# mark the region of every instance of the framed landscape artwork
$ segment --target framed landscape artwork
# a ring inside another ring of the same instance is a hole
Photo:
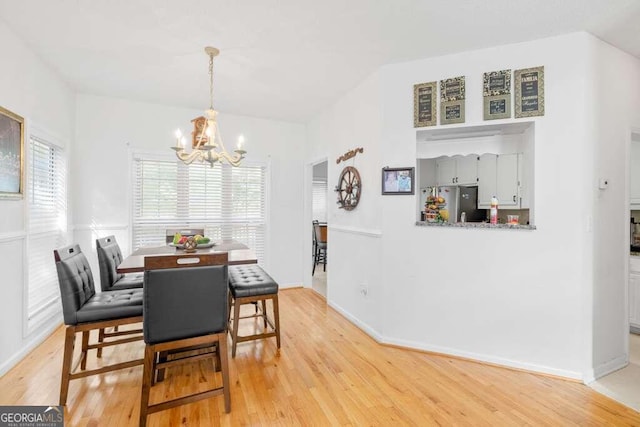
[[[5,109],[0,106],[0,198],[8,199],[17,198],[21,198],[23,194],[23,187],[24,143],[24,119],[20,116]]]
[[[398,168],[390,168],[386,167],[382,169],[382,195],[410,195],[414,194],[414,189],[415,185],[414,180],[414,167]]]

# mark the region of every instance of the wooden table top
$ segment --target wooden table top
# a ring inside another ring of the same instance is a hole
[[[144,260],[145,256],[177,255],[185,253],[184,250],[172,246],[166,245],[157,247],[146,247],[140,248],[124,259],[122,263],[117,267],[116,271],[121,274],[125,273],[140,272],[144,272]],[[201,249],[197,249],[195,254],[202,253],[207,253],[228,252],[228,265],[250,264],[257,263],[257,259],[255,253],[245,245],[236,241],[230,240],[215,242],[215,245],[210,248]]]

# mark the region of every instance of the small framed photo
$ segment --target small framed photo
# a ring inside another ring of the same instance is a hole
[[[382,195],[413,195],[415,190],[414,175],[415,167],[395,168],[390,168],[386,167],[382,169]]]
[[[23,179],[24,173],[24,119],[20,116],[5,109],[0,106],[0,199],[19,199],[23,197],[24,185]]]

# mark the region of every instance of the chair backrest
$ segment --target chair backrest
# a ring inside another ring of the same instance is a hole
[[[317,243],[316,230],[316,226],[320,223],[316,220],[313,220],[312,223],[313,239],[313,243],[315,244]]]
[[[144,339],[146,343],[152,344],[226,331],[228,313],[228,254],[224,252],[212,254],[190,254],[170,256],[145,257],[143,313],[143,323]]]
[[[94,282],[90,266],[87,259],[80,249],[79,245],[76,244],[54,250],[54,254],[63,308],[63,315],[65,324],[70,325],[74,325],[78,324],[77,315],[78,310],[91,298],[95,295],[95,291]]]
[[[170,229],[166,229],[166,243],[173,243],[174,234],[179,233],[183,236],[188,237],[198,235],[198,234],[204,236],[205,234],[204,228],[172,228]]]
[[[321,243],[326,243],[327,239],[326,230],[326,225],[321,225],[315,221],[314,226],[314,233],[316,242]]]
[[[110,290],[114,283],[124,276],[116,271],[118,265],[122,262],[123,258],[120,248],[113,235],[105,237],[96,240],[96,245],[98,256],[100,275],[100,284],[102,292]]]

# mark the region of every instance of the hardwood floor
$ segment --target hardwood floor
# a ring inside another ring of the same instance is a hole
[[[225,415],[223,399],[218,397],[151,415],[148,424],[152,426],[181,425],[224,426],[247,425],[488,425],[525,425],[640,426],[640,414],[602,395],[579,383],[491,366],[458,359],[389,347],[380,345],[326,305],[325,301],[311,289],[293,289],[280,291],[280,309],[282,333],[282,350],[277,354],[275,339],[238,344],[237,358],[230,359],[231,389],[231,413]],[[140,400],[142,367],[138,367],[72,381],[65,413],[66,426],[112,425],[117,426],[137,426]],[[57,404],[64,333],[62,327],[0,380],[0,404],[46,405]],[[187,390],[208,388],[204,381],[220,381],[219,373],[214,373],[209,361],[187,367],[168,370],[166,380],[152,388],[151,400],[172,397]],[[118,349],[106,348],[103,355],[104,363],[142,357],[143,342],[133,342]],[[89,365],[99,366],[94,353],[89,356]],[[244,327],[254,328],[249,320]]]

